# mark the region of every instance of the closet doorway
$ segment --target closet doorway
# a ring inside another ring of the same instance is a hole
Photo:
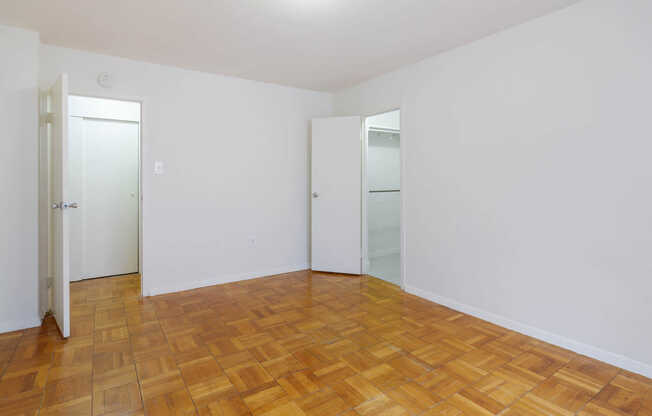
[[[70,281],[139,273],[140,197],[140,166],[141,104],[136,102],[69,95],[68,103],[69,115],[69,175],[71,199],[78,202],[78,209],[72,210],[70,220]]]
[[[363,247],[364,257],[363,266],[367,274],[402,287],[401,272],[401,154],[400,109],[365,118],[366,143],[363,182],[363,217]]]

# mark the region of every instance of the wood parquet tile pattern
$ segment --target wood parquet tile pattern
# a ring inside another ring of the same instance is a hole
[[[652,416],[652,380],[591,359],[401,292],[397,287],[371,277],[354,277],[313,273],[305,271],[141,299],[138,275],[78,282],[71,285],[72,337],[62,341],[51,319],[39,327],[0,335],[0,415],[234,415],[325,416],[384,415],[460,416],[467,415]]]

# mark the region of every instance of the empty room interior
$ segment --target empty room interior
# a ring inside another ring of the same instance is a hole
[[[652,0],[202,0],[80,1],[0,0],[0,197],[0,415],[403,416],[652,416]]]

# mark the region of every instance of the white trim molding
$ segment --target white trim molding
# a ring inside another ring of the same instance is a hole
[[[207,279],[199,281],[185,282],[173,285],[158,286],[150,289],[144,290],[144,296],[153,296],[189,290],[210,286],[236,282],[263,277],[272,276],[299,271],[307,270],[311,267],[305,263],[299,265],[295,265],[273,268],[267,270],[236,274]]]
[[[36,327],[39,327],[41,324],[41,319],[37,316],[35,316],[31,319],[16,321],[8,321],[0,322],[0,333],[10,332],[20,330]]]
[[[652,365],[641,362],[619,354],[590,345],[520,322],[490,312],[473,306],[462,303],[410,285],[406,285],[406,292],[425,299],[490,322],[497,325],[501,326],[578,353],[647,377],[652,377]]]

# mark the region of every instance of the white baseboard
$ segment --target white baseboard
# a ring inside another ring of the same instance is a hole
[[[459,302],[406,284],[405,290],[409,293],[467,314],[538,339],[595,359],[614,365],[623,369],[643,375],[647,377],[652,377],[652,365],[648,364],[590,345],[523,323],[492,313],[476,307],[464,304]]]
[[[155,286],[149,290],[145,289],[143,295],[146,296],[153,296],[170,293],[188,290],[215,285],[229,283],[263,277],[310,269],[310,265],[304,264],[280,267],[259,271],[229,275],[199,281],[185,282],[181,282],[177,284],[171,285]],[[147,287],[146,281],[152,278],[145,275],[143,278],[143,288]]]
[[[41,321],[38,316],[34,316],[33,318],[29,319],[13,321],[8,321],[0,322],[0,333],[10,332],[30,328],[37,327],[41,325]]]

